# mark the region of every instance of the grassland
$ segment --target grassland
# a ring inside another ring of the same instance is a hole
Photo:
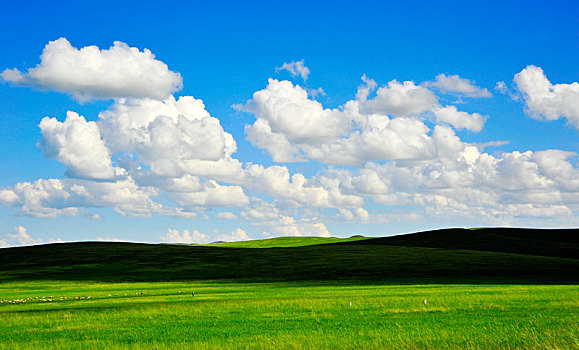
[[[73,348],[174,348],[210,349],[219,348],[286,348],[307,349],[318,348],[467,349],[532,349],[537,348],[570,349],[579,347],[578,291],[575,286],[500,285],[355,285],[325,282],[313,283],[232,283],[212,282],[116,283],[33,282],[2,284],[0,291],[1,298],[33,298],[29,303],[0,306],[0,349]],[[48,297],[50,293],[55,301],[37,301],[36,297]],[[78,300],[73,297],[88,296],[92,299]],[[60,297],[69,297],[64,301],[58,301]],[[195,290],[194,299],[189,293]]]
[[[267,239],[232,242],[220,242],[205,244],[205,246],[240,248],[271,248],[294,247],[300,247],[325,244],[353,242],[356,241],[370,239],[369,237],[359,236],[359,235],[348,238],[326,237],[279,237]]]
[[[313,348],[390,349],[579,349],[579,260],[576,230],[532,231],[480,229],[476,230],[451,230],[385,238],[340,240],[336,239],[295,238],[204,246],[154,245],[91,242],[4,249],[0,251],[0,349],[76,348],[203,349],[226,348],[309,349]]]

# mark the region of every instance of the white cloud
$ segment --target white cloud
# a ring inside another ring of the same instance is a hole
[[[483,128],[486,118],[476,112],[471,114],[457,110],[455,106],[442,107],[432,92],[411,82],[399,83],[393,80],[385,87],[378,89],[375,97],[369,99],[370,93],[377,88],[376,82],[363,75],[364,84],[358,90],[357,99],[349,101],[337,109],[325,109],[319,102],[309,99],[307,93],[302,88],[287,81],[270,80],[266,88],[253,94],[253,98],[244,105],[235,107],[241,110],[252,113],[257,117],[254,124],[246,126],[247,137],[255,146],[266,149],[276,162],[287,162],[304,161],[310,159],[334,165],[362,166],[370,161],[409,160],[419,160],[432,159],[437,155],[437,151],[431,137],[429,127],[423,122],[425,112],[435,116],[437,122],[449,124],[458,129],[467,129],[478,132]]]
[[[360,97],[360,110],[365,114],[374,114],[391,115],[397,117],[403,117],[416,116],[431,109],[434,106],[438,105],[437,99],[433,93],[424,87],[415,85],[413,81],[406,81],[402,83],[392,79],[386,86],[377,89],[375,98],[367,99],[366,93],[357,92]],[[370,86],[370,93],[372,89]]]
[[[160,237],[162,242],[173,243],[208,243],[209,236],[200,232],[196,230],[191,231],[187,230],[183,230],[180,232],[177,230],[169,228],[167,232]]]
[[[148,217],[155,213],[166,216],[189,217],[194,217],[195,213],[189,212],[180,208],[168,207],[153,201],[152,197],[159,196],[159,190],[153,187],[139,187],[130,176],[115,182],[100,182],[78,179],[40,179],[33,182],[22,182],[1,190],[0,197],[8,197],[10,201],[4,201],[2,204],[18,208],[18,213],[35,217],[54,218],[60,216],[95,216],[84,212],[84,208],[113,207],[120,215],[135,217]]]
[[[388,206],[404,206],[420,208],[429,216],[437,220],[443,217],[451,217],[463,219],[470,216],[471,220],[504,223],[516,217],[548,217],[566,220],[572,217],[579,208],[579,171],[567,160],[576,153],[554,150],[531,152],[511,152],[495,156],[482,152],[475,146],[461,141],[449,127],[437,126],[432,137],[438,151],[437,159],[425,161],[404,161],[381,164],[369,163],[363,168],[354,173],[346,170],[331,170],[327,176],[339,177],[342,191],[350,194],[373,198],[373,202]],[[342,210],[339,213],[347,219],[354,219],[353,213]]]
[[[365,221],[369,219],[370,215],[366,209],[362,208],[357,208],[353,210],[351,210],[343,208],[338,208],[338,212],[341,218],[342,218],[348,221],[355,220],[361,221]]]
[[[285,167],[277,166],[273,166],[266,168],[260,165],[254,164],[248,164],[246,171],[247,175],[244,185],[248,188],[255,191],[267,194],[274,197],[288,201],[290,205],[299,206],[328,207],[359,207],[363,205],[363,199],[357,196],[349,195],[342,193],[339,188],[339,184],[336,179],[328,179],[325,183],[321,183],[312,179],[306,179],[303,175],[298,173],[290,176],[289,170]]]
[[[486,120],[486,117],[484,117],[478,113],[469,114],[469,113],[457,110],[456,106],[449,106],[433,110],[435,115],[439,122],[447,123],[451,125],[457,129],[467,129],[476,132],[480,132],[482,129]]]
[[[504,81],[501,81],[497,82],[494,88],[494,90],[502,94],[504,94],[508,92],[508,88],[505,82]]]
[[[84,118],[76,113],[68,111],[65,122],[60,122],[53,118],[46,117],[41,121],[39,126],[42,133],[42,139],[40,145],[45,157],[51,159],[56,159],[67,167],[67,174],[70,176],[90,179],[105,180],[109,180],[113,179],[115,174],[110,157],[110,152],[106,147],[100,136],[99,128],[95,122],[87,122]]]
[[[35,239],[29,235],[26,228],[22,226],[18,226],[14,228],[13,232],[5,235],[3,239],[0,239],[0,247],[19,246],[32,245],[36,244],[40,244],[43,242],[42,239]]]
[[[195,243],[199,243],[204,244],[213,241],[235,242],[240,241],[249,240],[250,238],[244,230],[239,227],[228,234],[219,234],[212,236],[200,232],[196,230],[191,231],[186,229],[181,231],[169,228],[167,232],[159,237],[161,242],[174,243],[186,243],[190,244]]]
[[[188,174],[218,179],[238,178],[241,172],[241,163],[230,156],[236,151],[236,143],[231,134],[224,131],[218,119],[210,116],[202,101],[189,96],[183,96],[177,100],[172,96],[163,101],[146,99],[138,100],[119,100],[107,110],[99,114],[98,124],[105,143],[114,152],[124,152],[138,155],[138,161],[150,168],[152,173],[159,176],[178,177]]]
[[[326,96],[326,94],[323,88],[319,87],[316,89],[308,89],[307,91],[309,96],[310,96],[315,99],[320,96]]]
[[[280,72],[281,70],[285,70],[289,72],[294,77],[298,76],[298,75],[305,81],[306,81],[310,73],[310,69],[304,65],[304,61],[303,59],[299,61],[293,61],[289,63],[285,62],[284,63],[281,67],[276,67],[276,72]]]
[[[0,74],[3,79],[16,85],[31,86],[73,94],[76,99],[82,101],[93,98],[108,98],[125,97],[163,99],[182,88],[182,79],[179,73],[171,72],[165,63],[155,59],[154,55],[147,48],[142,51],[117,40],[111,48],[102,50],[95,46],[88,46],[80,49],[74,48],[66,38],[60,38],[54,41],[50,41],[45,47],[41,56],[41,63],[23,73],[16,69],[6,69]]]
[[[215,216],[217,219],[228,220],[234,220],[238,218],[239,217],[235,214],[231,212],[220,212],[215,215]]]
[[[250,238],[244,230],[240,228],[237,228],[229,234],[222,234],[217,236],[218,241],[233,242],[249,240],[250,240]]]
[[[473,84],[473,82],[468,79],[461,78],[459,75],[451,75],[439,74],[433,82],[426,82],[422,85],[430,87],[434,87],[438,89],[443,93],[457,93],[463,96],[476,98],[485,97],[492,97],[491,93],[485,88],[481,88]]]
[[[284,217],[286,219],[276,224],[272,224],[264,233],[265,236],[306,236],[327,237],[331,237],[331,235],[323,222],[296,222],[292,217]]]
[[[564,117],[576,128],[579,129],[579,83],[575,82],[568,84],[551,84],[540,67],[530,65],[514,76],[514,81],[522,94],[526,105],[526,110],[530,116],[537,119],[554,120]]]
[[[273,79],[268,79],[268,85],[265,89],[255,92],[252,99],[245,105],[236,105],[235,108],[255,114],[267,122],[271,132],[283,134],[293,141],[310,141],[314,142],[323,139],[333,139],[339,136],[343,131],[347,130],[349,121],[342,117],[342,113],[338,110],[324,109],[319,102],[309,99],[307,91],[299,86],[294,86],[290,81],[280,81]]]
[[[230,186],[220,185],[214,181],[207,181],[202,184],[200,189],[197,191],[168,192],[167,197],[171,200],[180,205],[186,207],[198,207],[196,206],[210,207],[231,206],[235,207],[242,206],[249,203],[249,199],[244,192],[242,187],[238,186]]]

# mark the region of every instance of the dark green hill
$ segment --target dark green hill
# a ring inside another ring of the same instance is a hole
[[[391,283],[579,283],[576,231],[566,231],[559,234],[548,231],[529,231],[529,237],[524,235],[525,230],[514,230],[512,234],[480,230],[443,230],[401,236],[297,247],[257,249],[207,246],[153,245],[129,243],[83,242],[0,249],[0,281],[30,279],[124,281],[155,281],[215,279],[268,281],[317,280],[359,280]]]
[[[579,229],[532,229],[510,228],[490,228],[468,229],[453,228],[447,229],[421,232],[417,233],[378,238],[352,243],[357,244],[423,247],[449,249],[455,249],[500,252],[558,257],[579,258]]]

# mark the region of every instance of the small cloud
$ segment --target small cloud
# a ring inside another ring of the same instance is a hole
[[[208,243],[208,236],[196,230],[191,231],[187,230],[184,230],[180,232],[177,230],[169,228],[167,232],[160,237],[162,242],[175,243]]]
[[[231,234],[219,235],[217,236],[219,241],[233,242],[240,241],[250,240],[250,238],[244,230],[240,228],[238,228],[231,232]]]
[[[216,218],[226,220],[233,220],[238,218],[238,216],[231,212],[220,212],[215,215]]]
[[[477,143],[475,144],[479,150],[483,151],[485,149],[491,147],[501,147],[501,146],[509,144],[509,141],[489,141],[491,142]]]
[[[281,67],[276,67],[276,72],[279,73],[280,71],[285,70],[289,72],[294,77],[298,76],[299,75],[305,82],[308,78],[309,73],[310,75],[310,69],[304,65],[304,61],[303,59],[299,61],[293,61],[289,63],[285,62],[284,63]]]
[[[103,237],[99,236],[94,240],[104,242],[132,242],[128,240],[115,237]]]
[[[320,87],[316,89],[308,89],[307,91],[309,96],[315,99],[316,98],[320,96],[326,96],[326,94],[322,87]]]
[[[501,81],[497,82],[494,88],[495,91],[501,94],[506,94],[508,93],[508,89],[506,84],[504,81]]]
[[[43,242],[42,239],[35,239],[30,236],[27,232],[26,228],[22,226],[18,226],[14,228],[13,233],[6,234],[4,238],[0,240],[0,246],[8,247],[9,246],[22,246],[40,244]]]
[[[492,94],[485,88],[481,88],[477,86],[470,80],[462,78],[458,75],[449,75],[441,74],[436,77],[435,81],[422,83],[424,86],[437,88],[440,92],[445,93],[449,92],[459,94],[463,96],[474,98],[485,98],[492,97]]]

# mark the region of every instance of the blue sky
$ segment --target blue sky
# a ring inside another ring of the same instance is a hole
[[[163,2],[63,2],[54,3],[0,4],[0,74],[0,245],[15,245],[65,241],[107,239],[153,242],[202,242],[288,235],[385,235],[451,226],[577,227],[579,222],[579,83],[579,5],[573,1],[531,2],[466,2],[448,1],[368,2]]]

